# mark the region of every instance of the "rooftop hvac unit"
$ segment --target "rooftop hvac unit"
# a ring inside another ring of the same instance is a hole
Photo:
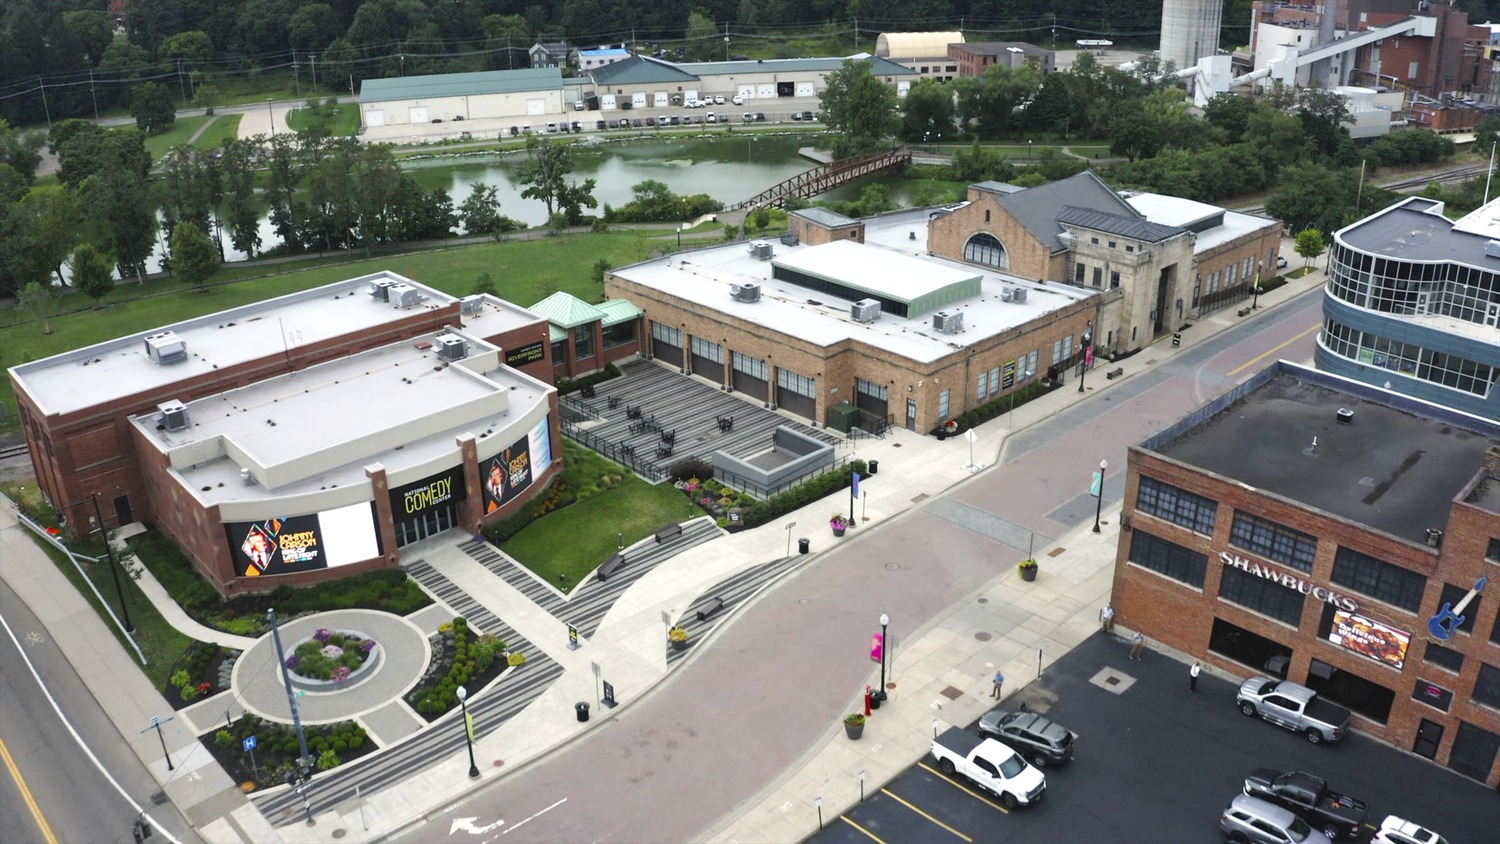
[[[387,292],[388,299],[396,308],[407,309],[418,306],[422,298],[420,292],[412,286],[404,284],[397,284],[390,287]]]
[[[399,283],[392,280],[386,279],[372,282],[369,291],[370,295],[375,299],[379,301],[389,301],[388,292],[390,288],[397,285]]]
[[[748,303],[759,302],[761,295],[761,287],[759,283],[751,283],[731,284],[731,290],[732,296],[735,300]]]
[[[783,245],[790,246],[795,246],[799,245],[799,240],[797,236],[789,231],[780,235],[780,241]]]
[[[184,404],[177,400],[170,400],[157,406],[167,431],[172,432],[186,429],[189,425],[188,411]]]
[[[1028,289],[1023,287],[1018,287],[1013,290],[1011,301],[1018,304],[1026,303],[1028,295]]]
[[[1006,287],[1001,289],[1001,298],[1003,302],[1013,302],[1013,288]]]
[[[244,486],[253,486],[255,482],[252,474],[249,468],[242,467],[240,470],[241,481]]]
[[[1486,257],[1495,257],[1500,258],[1500,240],[1490,240],[1486,243],[1485,252]]]
[[[773,256],[773,247],[771,243],[763,241],[755,241],[750,243],[749,247],[749,251],[752,257],[761,260],[770,260]]]
[[[466,343],[462,338],[452,335],[443,335],[436,338],[435,343],[437,354],[440,359],[450,361],[462,360],[466,355]]]
[[[857,301],[851,305],[850,315],[853,320],[862,323],[872,323],[878,319],[882,311],[880,301],[875,299],[868,298]]]
[[[144,344],[148,355],[158,366],[173,363],[186,359],[186,342],[172,331],[164,331],[145,336]]]
[[[945,311],[938,311],[933,318],[933,326],[937,331],[948,334],[956,334],[963,330],[963,313],[958,311],[951,312]]]
[[[461,300],[461,313],[466,316],[478,316],[482,314],[483,308],[483,297],[480,295],[474,295],[465,297]]]

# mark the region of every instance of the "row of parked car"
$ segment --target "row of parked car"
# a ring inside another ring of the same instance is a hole
[[[1235,796],[1222,815],[1219,828],[1236,844],[1327,844],[1337,839],[1357,837],[1368,815],[1366,802],[1330,790],[1323,778],[1303,772],[1280,772],[1273,769],[1256,769],[1246,778],[1241,794]],[[1396,816],[1386,816],[1370,844],[1448,844],[1445,838],[1431,830]]]
[[[680,115],[602,119],[595,121],[595,130],[602,131],[617,129],[642,128],[664,126],[680,126],[725,123],[732,122],[731,115],[717,115],[711,111],[703,115]],[[577,133],[583,131],[580,121],[547,122],[541,131],[549,134],[558,133]],[[739,119],[744,123],[762,123],[768,120],[764,112],[744,112]],[[530,124],[509,126],[509,136],[519,136],[536,132]],[[812,111],[792,113],[792,119],[800,121],[816,121],[819,117]]]

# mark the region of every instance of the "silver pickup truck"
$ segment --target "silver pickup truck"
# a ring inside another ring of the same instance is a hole
[[[1247,716],[1256,716],[1302,734],[1313,744],[1336,743],[1347,734],[1351,716],[1349,710],[1319,698],[1313,690],[1290,681],[1278,681],[1263,677],[1253,677],[1242,684],[1236,697],[1240,709]]]

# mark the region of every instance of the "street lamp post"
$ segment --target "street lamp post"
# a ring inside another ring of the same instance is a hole
[[[1252,291],[1253,295],[1252,304],[1252,310],[1258,309],[1258,295],[1260,291],[1259,284],[1264,265],[1264,260],[1257,260],[1257,271]]]
[[[1101,532],[1100,520],[1102,513],[1102,502],[1104,487],[1105,474],[1107,467],[1107,459],[1101,459],[1099,466],[1099,488],[1096,503],[1096,520],[1092,530],[1096,534]]]
[[[879,620],[882,632],[881,643],[881,673],[880,686],[874,697],[883,702],[887,697],[886,690],[886,670],[888,647],[887,629],[890,620],[888,614],[882,613]]]
[[[1092,340],[1092,321],[1089,321],[1088,327],[1082,336],[1084,358],[1080,365],[1080,376],[1078,392],[1081,393],[1085,392],[1085,377],[1088,366],[1089,356]]]
[[[456,689],[456,695],[460,703],[466,741],[470,763],[468,775],[471,779],[477,779],[480,775],[474,757],[472,728],[466,708],[467,691],[462,685]]]
[[[266,101],[268,112],[268,118],[270,122],[270,129],[271,135],[273,138],[275,134],[274,121],[274,113],[272,109],[272,98],[268,97]]]

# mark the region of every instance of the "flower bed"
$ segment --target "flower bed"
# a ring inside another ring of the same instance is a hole
[[[344,683],[375,664],[378,645],[372,638],[353,631],[335,631],[320,627],[312,637],[297,644],[292,655],[286,658],[286,667],[292,672],[294,685],[316,687],[326,683]]]
[[[163,689],[163,695],[175,710],[184,708],[229,687],[233,666],[241,652],[213,644],[200,642],[189,647],[174,665],[168,682]]]
[[[706,481],[694,476],[684,480],[677,480],[674,485],[686,495],[692,502],[717,519],[721,527],[728,527],[728,514],[731,509],[745,507],[756,502],[752,496],[724,485],[710,477]]]
[[[295,731],[291,726],[263,720],[247,713],[232,724],[201,736],[201,742],[233,779],[246,791],[283,784],[286,772],[295,772],[300,751]],[[335,724],[305,727],[304,732],[316,770],[325,771],[373,752],[376,744],[369,740],[363,728],[351,720]],[[256,738],[253,767],[251,753],[243,749],[244,740],[251,736]]]
[[[471,693],[478,691],[500,676],[507,667],[524,665],[525,655],[506,652],[506,643],[488,634],[476,638],[471,634],[463,617],[458,617],[450,624],[441,625],[438,633],[432,639],[432,659],[421,680],[406,696],[407,701],[427,722],[432,722],[457,705],[456,689],[462,685]]]

